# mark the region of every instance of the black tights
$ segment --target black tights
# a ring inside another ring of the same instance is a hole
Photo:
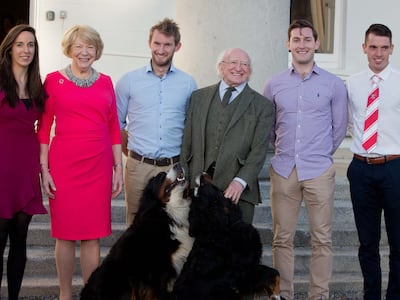
[[[4,219],[0,218],[0,286],[1,288],[1,283],[3,271],[3,261],[4,253],[8,237],[10,241],[7,263],[7,273],[8,295],[8,300],[18,300],[18,297],[21,286],[27,258],[26,253],[26,243],[28,227],[30,223],[32,216],[21,212],[19,212],[14,215],[12,219]]]

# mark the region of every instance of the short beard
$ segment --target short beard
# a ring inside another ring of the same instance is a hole
[[[158,67],[169,67],[172,63],[172,58],[174,57],[172,57],[166,61],[161,63],[162,64],[158,63],[158,61],[153,58],[152,57],[152,62]]]

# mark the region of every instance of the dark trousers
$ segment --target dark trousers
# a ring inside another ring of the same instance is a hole
[[[244,221],[250,224],[252,224],[254,215],[255,205],[249,202],[240,199],[238,203],[239,206],[242,212],[242,217]]]
[[[381,271],[380,260],[379,245],[381,237],[381,217],[383,212],[390,249],[389,260],[389,278],[386,296],[386,300],[400,299],[400,159],[396,159],[386,163],[378,165],[370,165],[359,160],[353,159],[348,169],[347,174],[350,184],[350,190],[355,220],[360,244],[358,255],[364,281],[364,300],[381,300],[381,295],[382,275]]]

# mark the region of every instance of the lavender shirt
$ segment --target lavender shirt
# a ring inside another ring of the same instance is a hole
[[[275,149],[275,154],[271,161],[272,166],[277,173],[287,179],[296,165],[298,180],[302,181],[318,177],[328,169],[333,162],[332,156],[345,136],[347,124],[347,92],[343,81],[334,75],[314,65],[312,72],[303,79],[292,67],[274,77],[266,83],[263,94],[274,104],[276,113],[271,134],[271,141]]]

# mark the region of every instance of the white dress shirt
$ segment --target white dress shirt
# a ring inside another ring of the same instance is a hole
[[[374,74],[370,69],[365,70],[357,74],[350,76],[347,80],[347,86],[349,101],[349,129],[352,134],[353,140],[350,149],[353,153],[364,156],[373,157],[394,154],[400,154],[400,71],[389,65],[380,73],[378,74],[381,79],[379,86],[379,105],[378,128],[378,134],[377,145],[372,154],[367,152],[362,146],[362,139],[368,95],[372,88],[371,79]]]

